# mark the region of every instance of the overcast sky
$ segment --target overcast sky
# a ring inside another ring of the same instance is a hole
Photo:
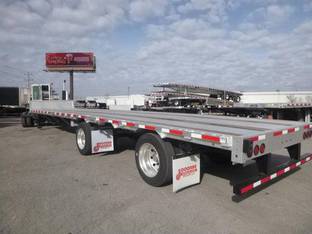
[[[82,51],[93,51],[97,58],[97,72],[93,74],[77,74],[75,86],[77,96],[117,94],[126,94],[129,85],[131,93],[145,93],[150,90],[153,84],[163,82],[173,82],[199,85],[245,91],[282,90],[312,90],[312,0],[189,0],[132,0],[19,0],[0,0],[0,86],[25,86],[26,72],[31,72],[35,82],[53,82],[56,87],[60,87],[63,79],[68,78],[68,74],[49,73],[43,72],[45,52]]]

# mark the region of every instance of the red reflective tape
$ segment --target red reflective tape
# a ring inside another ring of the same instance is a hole
[[[81,119],[86,119],[86,116],[83,116],[82,114]]]
[[[280,170],[276,172],[277,176],[279,176],[285,173],[284,169],[283,169],[281,170]]]
[[[154,131],[155,129],[156,131],[156,127],[154,126],[149,125],[145,125],[145,129]]]
[[[183,135],[184,132],[180,130],[170,129],[169,132],[170,134],[177,135]]]
[[[276,131],[278,132],[274,132],[273,135],[276,136],[280,136],[284,133],[281,131]]]
[[[134,127],[135,125],[135,123],[129,122],[127,122],[126,125],[128,127]]]
[[[244,187],[240,190],[241,194],[245,193],[253,189],[253,184],[251,184],[249,185],[245,187]]]
[[[248,140],[253,141],[251,142],[258,141],[259,137],[258,139],[258,136],[256,136],[248,138]]]
[[[268,176],[262,179],[261,180],[261,184],[265,183],[269,181],[270,181],[270,177]]]
[[[310,127],[310,125],[304,125],[304,129],[309,129]]]
[[[288,130],[288,134],[289,133],[295,132],[295,128],[289,128]]]
[[[205,140],[216,142],[220,143],[220,137],[213,136],[207,135],[202,135],[202,139]]]
[[[115,124],[119,124],[121,122],[117,120],[112,120],[112,123]]]
[[[106,122],[106,119],[101,117],[99,117],[99,122]]]
[[[271,175],[261,179],[262,180],[257,181],[244,187],[240,189],[240,194],[246,193],[247,192],[255,188],[252,186],[256,183],[259,183],[259,181],[261,182],[261,186],[262,185],[272,180],[273,180],[279,176],[280,176],[287,173],[292,170],[312,160],[312,155],[310,155],[304,158],[299,161],[292,164],[287,167],[282,169]],[[276,174],[276,176],[274,176],[271,180],[271,176],[273,175]],[[301,162],[301,164],[297,166],[297,163],[300,162]],[[288,169],[287,171],[285,170]]]
[[[291,170],[297,167],[296,164],[293,164],[288,167],[290,167],[290,171]]]

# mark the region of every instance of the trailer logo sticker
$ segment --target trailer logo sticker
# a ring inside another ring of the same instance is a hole
[[[197,170],[197,165],[195,164],[190,166],[189,166],[178,169],[178,173],[176,175],[176,180],[180,180],[182,176],[183,177],[188,177],[186,176],[194,175],[194,174]]]
[[[97,152],[101,149],[105,149],[113,147],[112,146],[112,142],[110,141],[106,141],[108,142],[100,142],[96,143],[96,147],[95,145],[93,150],[96,152]]]

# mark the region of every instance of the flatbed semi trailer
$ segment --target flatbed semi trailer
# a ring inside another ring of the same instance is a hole
[[[259,186],[265,184],[307,162],[312,160],[312,154],[301,155],[301,143],[312,139],[312,123],[289,121],[218,116],[190,114],[137,111],[118,111],[112,110],[75,108],[74,101],[31,101],[30,110],[22,116],[22,123],[24,127],[39,125],[49,122],[65,122],[76,128],[76,141],[79,152],[84,155],[90,155],[96,153],[114,151],[114,134],[118,131],[124,132],[136,139],[135,156],[137,168],[144,181],[153,186],[161,186],[172,182],[174,191],[200,182],[200,158],[218,151],[228,156],[232,164],[245,165],[255,161],[258,168],[259,176],[250,180],[235,184],[233,190],[235,194],[240,195],[246,193]],[[272,153],[282,149],[287,149],[291,160],[283,167],[272,169],[268,167],[268,161]]]

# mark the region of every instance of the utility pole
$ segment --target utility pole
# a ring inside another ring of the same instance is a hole
[[[32,74],[31,72],[28,72],[24,74],[28,77],[26,79],[27,85],[28,90],[30,87],[31,82],[35,81],[31,78]]]
[[[74,98],[74,85],[73,81],[74,83],[74,78],[73,71],[68,72],[70,73],[70,87],[69,100],[73,100]]]

